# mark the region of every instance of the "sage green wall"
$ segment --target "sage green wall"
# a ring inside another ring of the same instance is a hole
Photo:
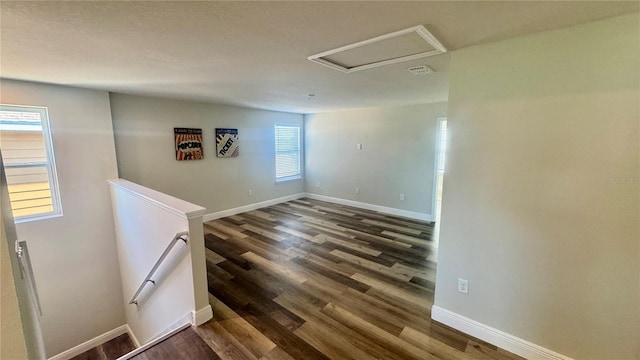
[[[430,216],[432,212],[433,181],[437,127],[437,117],[446,116],[447,103],[434,103],[408,106],[362,109],[305,115],[306,173],[306,192],[424,214]],[[362,144],[362,150],[356,150],[356,144]],[[405,201],[400,201],[400,194],[405,194]],[[355,188],[359,188],[361,193],[355,194]]]
[[[601,21],[451,52],[450,70],[449,125],[450,142],[445,179],[435,305],[454,312],[573,358],[586,359],[626,359],[639,357],[640,325],[640,85],[640,21],[638,13]],[[469,279],[469,295],[457,293],[457,277]]]
[[[207,208],[206,214],[304,192],[304,180],[296,180],[275,184],[275,167],[274,124],[292,124],[302,126],[303,115],[297,114],[258,110],[200,102],[115,94],[110,96],[119,173],[120,177]],[[174,127],[184,127],[199,128],[203,129],[204,159],[191,161],[175,161]],[[235,158],[217,158],[215,154],[214,128],[237,128],[239,132],[240,155]],[[248,190],[252,190],[254,195],[248,196]]]

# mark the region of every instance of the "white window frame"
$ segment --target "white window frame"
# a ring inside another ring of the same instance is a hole
[[[38,162],[15,164],[9,164],[3,163],[5,168],[18,167],[44,166],[47,168],[49,185],[51,195],[52,207],[52,211],[33,214],[14,217],[15,224],[63,216],[62,204],[60,196],[53,144],[48,111],[48,107],[26,105],[0,104],[0,110],[8,111],[31,112],[35,112],[40,114],[44,144],[47,162]]]
[[[303,155],[301,135],[302,131],[301,126],[289,124],[275,124],[274,131],[274,148],[275,152],[274,157],[274,163],[275,177],[276,183],[278,183],[295,180],[302,179],[302,157]],[[278,177],[278,163],[277,159],[278,151],[278,128],[293,128],[297,130],[298,145],[297,149],[298,155],[298,162],[297,167],[298,173],[293,175],[284,176]]]

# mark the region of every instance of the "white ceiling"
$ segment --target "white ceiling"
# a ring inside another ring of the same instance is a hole
[[[448,54],[347,74],[307,61],[310,55],[384,34],[422,24],[450,50],[639,11],[639,2],[534,1],[530,2],[329,2],[325,1],[269,2],[16,2],[2,1],[0,9],[0,77],[78,86],[120,92],[202,100],[265,109],[304,113],[361,107],[387,106],[446,101],[448,90]],[[422,64],[429,65],[437,73],[424,76],[411,75],[405,68]],[[310,92],[316,95],[309,101]]]

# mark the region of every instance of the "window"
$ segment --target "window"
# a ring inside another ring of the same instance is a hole
[[[60,202],[47,110],[43,107],[0,105],[0,147],[7,180],[10,201],[14,218],[18,222],[45,218],[62,215],[62,211]]]
[[[295,126],[275,125],[275,138],[276,182],[298,179],[301,179],[301,162],[300,139],[300,127]]]

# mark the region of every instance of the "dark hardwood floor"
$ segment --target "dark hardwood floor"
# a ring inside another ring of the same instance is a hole
[[[205,237],[209,289],[215,318],[195,330],[222,359],[394,359],[520,359],[514,355],[429,320],[433,301],[437,248],[431,241],[433,224],[309,199],[301,199],[205,223]]]
[[[115,338],[72,358],[71,360],[114,360],[127,353],[135,349],[135,345],[128,334],[123,334]]]
[[[220,358],[214,352],[193,329],[189,327],[168,338],[139,354],[129,359],[134,360],[163,360],[161,359],[172,360],[178,359],[185,360],[219,360]]]

